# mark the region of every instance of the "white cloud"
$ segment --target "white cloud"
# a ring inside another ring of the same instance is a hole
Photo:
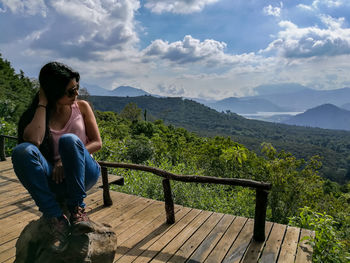
[[[303,4],[298,4],[297,7],[301,9],[309,11],[313,11],[314,10],[313,6],[311,6]]]
[[[143,50],[144,56],[144,61],[147,62],[156,59],[170,62],[173,65],[184,66],[187,64],[192,64],[190,65],[196,64],[200,67],[206,67],[208,71],[211,67],[215,70],[222,69],[222,67],[230,67],[237,64],[254,64],[257,58],[254,53],[233,55],[225,53],[226,43],[210,39],[207,39],[203,41],[196,39],[189,35],[186,35],[183,40],[170,43],[159,39],[152,42],[148,47]]]
[[[280,6],[281,7],[274,7],[271,5],[265,6],[263,9],[264,14],[277,17],[280,17],[281,13],[281,10],[283,6],[283,4],[281,1]]]
[[[0,4],[1,2],[5,8],[0,10],[2,11],[0,12],[5,12],[7,7],[11,12],[15,14],[22,14],[29,15],[33,16],[39,14],[45,17],[46,15],[47,9],[44,0],[0,0]]]
[[[159,39],[152,42],[152,44],[145,49],[145,56],[154,56],[181,64],[189,63],[206,60],[215,60],[224,56],[224,49],[226,48],[226,44],[224,42],[220,42],[213,40],[204,40],[202,43],[200,40],[192,38],[192,36],[188,35],[184,37],[183,41],[178,41],[171,43],[169,43]]]
[[[77,57],[81,59],[86,60],[108,50],[112,51],[116,49],[121,50],[135,46],[139,40],[136,30],[136,22],[134,18],[135,12],[140,8],[140,4],[138,0],[121,0],[117,1],[109,0],[92,0],[88,1],[78,0],[52,0],[50,3],[50,17],[44,22],[49,28],[37,40],[33,41],[31,45],[32,49],[41,49],[52,50],[64,57]]]
[[[344,18],[335,19],[329,16],[322,16],[322,21],[326,27],[325,30],[316,26],[301,28],[289,21],[282,21],[278,24],[285,30],[280,31],[277,39],[270,44],[263,52],[277,51],[278,54],[289,58],[305,58],[317,56],[333,56],[345,54],[350,54],[350,28],[343,28],[342,25],[344,21]]]
[[[169,96],[181,96],[185,95],[185,90],[182,84],[178,84],[174,83],[169,84],[166,82],[164,83],[159,83],[157,86],[156,90],[158,94],[166,94]]]
[[[314,0],[312,4],[312,6],[313,6],[317,8],[323,5],[324,6],[332,8],[333,7],[339,7],[345,4],[345,1],[343,0]]]
[[[156,13],[160,13],[169,12],[174,13],[187,14],[200,11],[207,5],[218,2],[220,0],[146,0],[146,2],[145,7],[149,9],[153,12]]]
[[[314,0],[311,4],[311,5],[302,4],[298,4],[297,7],[299,7],[301,9],[312,11],[317,11],[332,8],[338,8],[348,6],[349,8],[350,4],[349,1],[345,0]]]

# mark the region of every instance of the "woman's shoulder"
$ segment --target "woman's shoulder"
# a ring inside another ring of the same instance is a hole
[[[83,100],[77,100],[76,104],[78,105],[79,109],[83,115],[86,113],[87,113],[87,111],[91,110],[91,106],[90,105],[87,101]]]
[[[77,100],[76,102],[79,107],[90,107],[90,105],[87,101],[83,100]]]

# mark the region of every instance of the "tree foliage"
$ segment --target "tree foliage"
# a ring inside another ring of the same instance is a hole
[[[24,72],[22,70],[18,75],[12,67],[9,61],[3,59],[0,53],[0,115],[4,120],[4,121],[16,123],[23,112],[31,101],[33,96],[38,88],[35,83],[28,78],[24,76]]]
[[[141,109],[137,107],[136,103],[130,102],[132,103],[128,103],[123,109],[120,114],[121,114],[122,117],[132,121],[136,121],[141,120],[141,115],[142,111]]]

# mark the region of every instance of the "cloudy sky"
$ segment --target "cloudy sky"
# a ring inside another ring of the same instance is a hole
[[[81,73],[82,82],[96,85],[108,89],[113,89],[122,85],[129,85],[158,95],[210,98],[218,99],[231,96],[241,96],[254,94],[256,86],[264,84],[297,83],[316,89],[332,89],[350,87],[350,0],[285,0],[281,1],[263,0],[6,0],[0,0],[0,52],[4,58],[10,61],[17,71],[22,69],[28,77],[37,77],[40,68],[48,61],[57,60],[70,65]]]

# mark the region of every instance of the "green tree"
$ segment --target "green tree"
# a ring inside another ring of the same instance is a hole
[[[131,139],[126,142],[127,152],[126,150],[127,158],[130,160],[134,163],[143,163],[148,160],[152,158],[154,152],[153,151],[152,143],[151,142],[148,138],[143,135],[139,135],[134,137],[134,139]]]
[[[131,121],[137,121],[142,119],[141,115],[142,113],[142,109],[139,108],[136,103],[134,103],[130,102],[132,103],[128,103],[120,113],[121,117],[125,118]]]

